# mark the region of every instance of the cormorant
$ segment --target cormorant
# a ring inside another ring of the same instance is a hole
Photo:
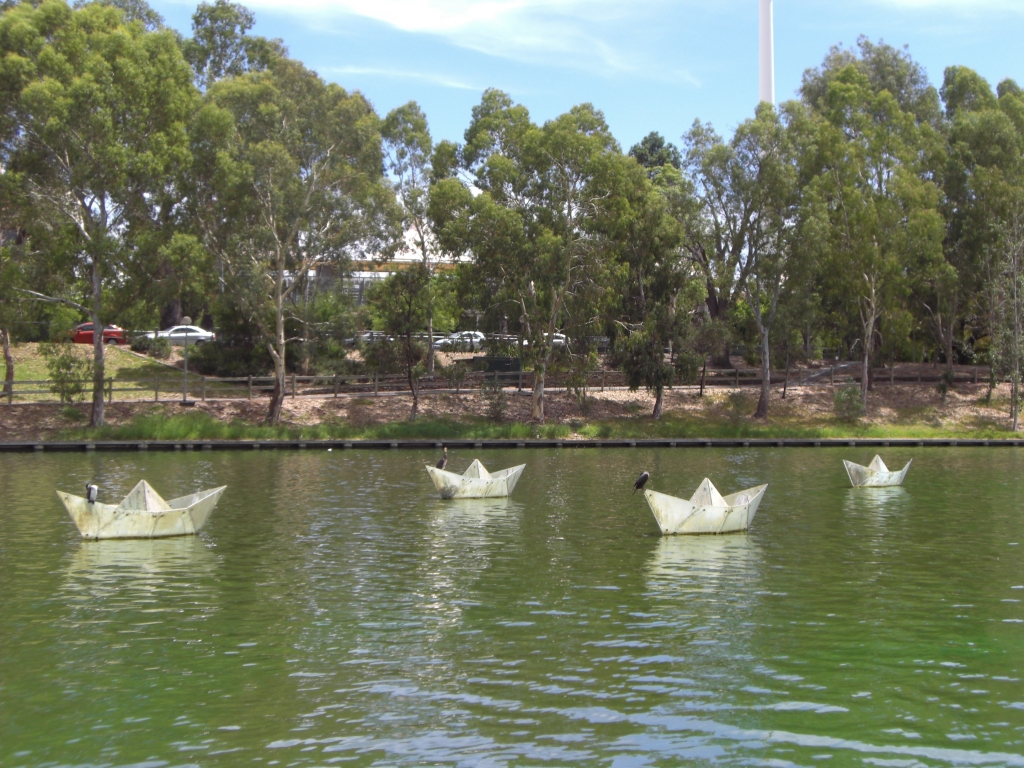
[[[447,447],[444,447],[444,454],[442,458],[436,463],[435,467],[440,470],[444,470],[447,464],[448,460],[448,454]]]
[[[649,479],[650,475],[647,471],[643,471],[635,483],[634,488],[633,495],[635,495],[636,491],[643,489],[643,488]]]
[[[88,483],[86,485],[86,500],[90,503],[95,503],[97,498],[98,492],[98,486],[94,484]]]

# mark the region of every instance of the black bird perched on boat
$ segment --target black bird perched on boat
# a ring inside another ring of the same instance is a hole
[[[98,486],[87,482],[86,486],[86,500],[90,503],[95,503],[98,495]]]
[[[647,471],[643,471],[635,483],[634,486],[633,496],[639,490],[643,489],[643,488],[649,479],[650,475]]]
[[[436,463],[435,467],[440,470],[444,470],[447,464],[448,460],[448,452],[445,446],[443,457]]]

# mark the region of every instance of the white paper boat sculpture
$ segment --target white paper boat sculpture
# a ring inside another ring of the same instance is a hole
[[[876,455],[867,467],[844,460],[844,465],[853,487],[882,487],[901,486],[912,463],[912,459],[902,470],[895,472],[890,471],[882,460],[880,456]]]
[[[120,504],[113,505],[90,502],[84,498],[57,491],[59,497],[85,539],[155,538],[195,534],[203,527],[223,493],[225,486],[166,501],[144,480],[139,482]]]
[[[752,522],[768,485],[757,486],[728,496],[722,496],[709,479],[705,478],[689,501],[650,490],[645,490],[645,497],[656,519],[664,534],[720,534],[746,531]]]
[[[514,489],[526,465],[521,465],[489,474],[479,460],[474,460],[467,470],[461,476],[429,465],[426,467],[442,499],[475,499],[508,497]]]

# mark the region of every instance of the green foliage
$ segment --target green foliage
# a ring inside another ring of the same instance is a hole
[[[170,342],[167,338],[139,335],[132,339],[130,345],[130,349],[134,352],[145,354],[160,360],[168,359],[171,355],[171,346]],[[190,349],[190,363],[193,363],[196,348]]]
[[[458,361],[454,361],[447,365],[439,365],[434,369],[440,376],[446,380],[450,388],[456,389],[457,393],[460,390],[467,373],[467,366],[464,362]]]
[[[851,383],[836,389],[833,396],[834,411],[838,419],[844,422],[853,423],[864,415],[864,408],[861,389],[856,383]]]
[[[87,349],[80,349],[65,338],[65,340],[40,344],[40,352],[46,361],[48,377],[51,382],[50,390],[59,397],[61,403],[71,405],[80,400],[92,378],[93,372],[93,365]]]
[[[402,368],[403,357],[401,344],[394,341],[379,340],[365,345],[361,350],[366,369],[379,376],[401,372]]]
[[[657,132],[652,132],[629,150],[629,156],[633,157],[642,167],[649,169],[660,168],[664,166],[671,166],[677,170],[681,168],[682,158],[680,151],[676,146],[668,142]]]
[[[481,386],[481,397],[486,405],[487,416],[490,420],[497,423],[502,423],[506,419],[508,403],[503,384],[495,374],[490,378],[485,378]]]

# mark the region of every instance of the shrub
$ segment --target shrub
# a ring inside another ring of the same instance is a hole
[[[936,385],[936,389],[945,403],[949,391],[955,389],[955,377],[953,373],[949,371],[945,371],[942,375]]]
[[[219,340],[199,345],[191,348],[189,354],[189,368],[200,375],[224,377],[265,376],[273,370],[273,362],[266,348],[247,344],[227,346]]]
[[[496,422],[503,422],[506,418],[508,403],[502,382],[493,377],[491,378],[485,378],[481,388],[481,396],[486,405],[488,418]]]
[[[131,340],[130,348],[132,351],[142,354],[146,354],[157,359],[168,359],[171,355],[171,346],[170,341],[166,338],[154,338],[147,336],[139,336]]]
[[[437,373],[445,379],[448,383],[450,388],[455,388],[457,395],[466,376],[467,370],[466,364],[456,361],[446,366],[442,365],[436,366]]]
[[[58,395],[62,404],[71,405],[81,398],[93,376],[93,360],[91,356],[85,355],[68,341],[41,343],[39,350],[45,359],[51,384],[50,388],[53,393]]]
[[[853,422],[864,415],[864,408],[861,390],[857,384],[852,382],[834,391],[834,409],[837,417],[842,421]]]

